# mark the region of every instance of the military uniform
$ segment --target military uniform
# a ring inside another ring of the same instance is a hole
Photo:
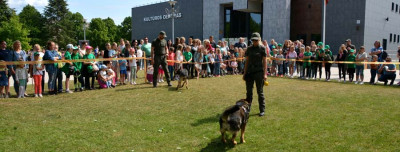
[[[165,73],[165,76],[169,85],[170,85],[170,77],[169,72],[167,66],[167,57],[166,52],[168,51],[164,48],[167,46],[167,42],[165,39],[161,40],[158,38],[154,40],[151,45],[154,47],[154,64],[153,82],[153,86],[157,86],[157,79],[159,67],[161,65]]]
[[[247,69],[244,78],[246,82],[246,92],[247,90],[246,97],[247,101],[251,104],[252,103],[254,82],[256,83],[256,86],[258,97],[259,106],[260,114],[265,112],[265,99],[263,90],[264,82],[264,76],[265,72],[263,66],[263,58],[268,56],[267,55],[265,50],[266,50],[263,46],[259,45],[260,46],[249,46],[245,54],[245,56],[249,59],[245,62],[248,62]]]

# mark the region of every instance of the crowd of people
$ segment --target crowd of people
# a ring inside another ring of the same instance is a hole
[[[15,41],[12,45],[13,50],[8,50],[6,41],[1,41],[0,48],[0,62],[13,61],[54,61],[63,60],[60,62],[7,65],[0,65],[0,98],[7,98],[11,97],[9,80],[12,76],[14,83],[14,89],[19,99],[30,96],[25,92],[30,77],[34,82],[34,97],[43,97],[46,71],[48,76],[48,94],[53,95],[64,92],[70,93],[88,90],[112,88],[118,85],[135,85],[138,71],[146,70],[147,82],[151,83],[155,81],[159,83],[164,83],[164,69],[152,67],[152,46],[147,37],[143,39],[130,41],[121,39],[119,43],[107,43],[104,50],[90,46],[85,41],[78,45],[68,44],[65,50],[61,49],[55,42],[49,41],[44,49],[36,43],[31,51],[22,50],[20,41]],[[391,63],[392,60],[383,49],[380,42],[376,41],[370,52],[366,52],[366,48],[362,46],[357,49],[348,38],[345,44],[342,44],[336,57],[332,54],[330,46],[312,41],[307,47],[302,40],[293,41],[287,40],[282,44],[273,40],[269,43],[264,39],[260,44],[265,48],[268,59],[268,67],[267,74],[271,76],[292,78],[297,77],[301,79],[314,80],[322,78],[323,68],[325,73],[325,81],[330,81],[332,61],[336,61],[339,72],[339,82],[352,82],[356,84],[364,84],[364,61],[377,62],[370,64],[371,78],[369,82],[372,85],[381,80],[386,85],[389,81],[392,86],[396,77],[396,65]],[[189,72],[189,77],[197,79],[208,77],[218,77],[230,75],[244,74],[245,57],[248,46],[244,38],[240,38],[238,43],[231,44],[223,40],[215,41],[211,35],[208,39],[202,40],[193,38],[177,37],[174,44],[171,40],[167,40],[167,54],[169,77],[174,81],[178,77],[173,75],[175,70],[186,68]],[[104,61],[84,60],[86,59],[114,59]],[[73,77],[73,90],[69,83],[71,77]],[[153,79],[153,73],[158,73],[157,79]],[[397,57],[400,61],[400,45]],[[65,85],[63,85],[63,76],[65,76]]]

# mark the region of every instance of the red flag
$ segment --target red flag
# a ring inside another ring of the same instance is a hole
[[[325,0],[326,4],[328,4],[329,0]]]

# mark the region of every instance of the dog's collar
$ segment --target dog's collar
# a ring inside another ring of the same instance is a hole
[[[244,110],[245,113],[248,113],[248,110],[243,106],[240,107]]]

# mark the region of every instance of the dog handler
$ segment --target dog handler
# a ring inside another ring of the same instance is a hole
[[[251,40],[253,44],[247,48],[247,50],[245,54],[245,60],[246,60],[243,79],[246,81],[246,89],[247,93],[246,94],[246,98],[247,100],[250,104],[251,105],[253,97],[253,90],[254,82],[256,83],[256,87],[258,96],[259,108],[260,111],[259,116],[264,116],[265,114],[265,99],[263,90],[264,82],[265,81],[267,80],[267,76],[265,71],[267,70],[267,56],[265,47],[261,46],[260,43],[260,34],[256,32],[252,34]]]
[[[157,79],[159,67],[161,65],[163,70],[165,71],[165,75],[168,85],[168,86],[172,86],[170,82],[170,75],[167,66],[167,56],[168,52],[167,43],[165,39],[163,38],[167,37],[165,32],[163,31],[162,30],[159,34],[158,38],[153,41],[151,46],[151,58],[152,56],[151,64],[152,64],[154,68],[153,79],[153,87],[157,87]]]

